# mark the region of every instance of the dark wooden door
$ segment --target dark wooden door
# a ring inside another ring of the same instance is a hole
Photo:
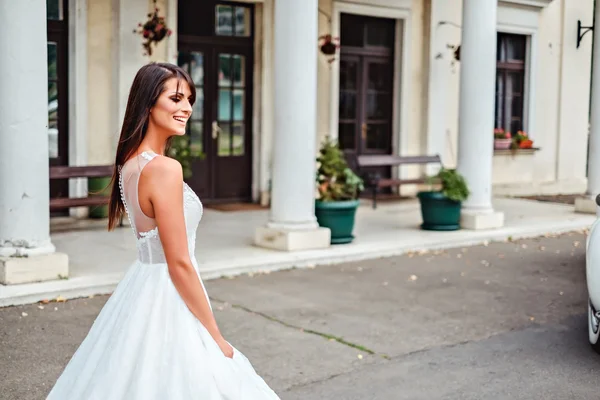
[[[247,200],[251,198],[252,161],[251,157],[252,73],[252,55],[243,48],[228,47],[202,44],[184,45],[179,51],[179,64],[189,72],[196,86],[197,100],[188,128],[191,145],[204,153],[204,158],[193,163],[193,175],[189,180],[189,185],[205,200],[209,202]]]
[[[342,19],[339,100],[339,118],[338,135],[340,147],[347,153],[353,153],[358,155],[369,154],[392,154],[392,146],[394,67],[393,49],[395,25],[394,20],[358,16],[343,14]],[[368,172],[378,172],[383,176],[390,176],[390,168],[378,168]]]
[[[64,166],[69,165],[68,154],[68,40],[67,1],[61,0],[48,0],[47,19],[48,84],[48,124],[49,166]],[[50,197],[67,196],[69,188],[67,180],[52,180],[50,184]]]
[[[205,202],[251,201],[252,169],[252,124],[253,22],[253,5],[228,1],[215,1],[179,0],[178,5],[178,37],[179,57],[178,64],[189,72],[196,85],[197,99],[188,129],[192,146],[204,152],[205,158],[192,164],[193,176],[187,181]]]

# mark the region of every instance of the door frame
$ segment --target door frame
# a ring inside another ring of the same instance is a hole
[[[245,55],[247,62],[246,67],[251,69],[247,74],[246,95],[246,100],[244,104],[244,110],[246,114],[246,127],[249,131],[244,141],[245,155],[249,158],[248,167],[250,174],[250,182],[248,188],[249,196],[230,198],[219,198],[213,197],[202,199],[206,203],[218,203],[254,201],[257,199],[257,153],[258,155],[257,137],[259,130],[256,125],[260,119],[258,113],[262,105],[257,103],[257,94],[261,90],[257,86],[257,77],[261,70],[260,59],[262,55],[258,50],[262,50],[260,41],[263,32],[259,30],[263,19],[262,9],[258,9],[265,0],[215,0],[215,2],[224,4],[252,6],[251,17],[251,35],[247,37],[209,36],[199,36],[176,33],[167,49],[167,57],[173,58],[172,63],[177,64],[179,50],[198,51],[212,54],[225,53],[229,51]],[[173,23],[174,32],[178,31],[177,27],[178,13],[178,3],[170,0],[169,15],[168,19]],[[216,169],[210,171],[210,192],[214,195],[216,191]],[[203,117],[205,120],[204,127],[209,126],[208,120],[212,121],[214,116],[207,117],[206,112]],[[210,162],[214,167],[218,162],[218,158]],[[214,67],[217,68],[218,59],[214,58]],[[208,151],[208,147],[203,147],[204,154]],[[218,96],[219,91],[217,86],[215,94]],[[203,135],[209,134],[208,130]]]
[[[254,62],[253,49],[243,45],[216,43],[202,39],[181,41],[178,48],[183,51],[191,52],[196,51],[203,54],[204,60],[204,70],[211,68],[213,72],[217,72],[219,60],[218,54],[225,53],[239,54],[246,57],[246,67],[244,79],[248,82],[244,88],[245,92],[244,111],[245,116],[244,155],[249,159],[248,163],[250,172],[250,186],[253,182],[252,167],[254,162],[253,143],[254,132],[253,109],[254,105],[253,80],[254,72],[253,68]],[[209,184],[206,189],[210,193],[210,197],[204,195],[203,202],[210,204],[234,202],[238,201],[243,202],[253,198],[252,186],[248,187],[249,196],[225,198],[215,197],[218,190],[217,174],[218,164],[225,161],[219,161],[218,148],[218,140],[209,139],[212,121],[218,121],[218,103],[219,89],[217,77],[210,74],[204,73],[203,91],[204,107],[202,111],[203,130],[202,141],[202,151],[207,157],[201,161],[203,167],[208,169],[208,178]],[[212,105],[207,107],[207,102]]]
[[[341,37],[341,13],[392,19],[396,19],[396,30],[394,48],[394,77],[392,123],[392,154],[408,155],[408,136],[410,108],[402,105],[410,105],[411,26],[412,13],[411,8],[411,2],[407,0],[400,0],[399,8],[395,8],[365,5],[336,1],[333,5],[332,20],[332,37]],[[339,102],[339,83],[340,75],[339,56],[331,65],[330,96],[330,125],[329,134],[331,139],[338,140]]]

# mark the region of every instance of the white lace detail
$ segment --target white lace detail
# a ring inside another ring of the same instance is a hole
[[[158,227],[155,228],[149,231],[143,232],[139,232],[140,239],[137,239],[140,240],[143,238],[145,238],[154,237],[158,235]]]
[[[141,156],[147,160],[150,161],[158,155],[154,153],[150,154],[149,152],[145,151],[141,153]]]
[[[160,233],[155,220],[145,215],[139,204],[138,193],[138,184],[143,168],[152,160],[157,157],[155,153],[143,152],[137,157],[127,161],[123,167],[119,169],[119,183],[122,201],[133,231],[136,237],[136,246],[138,250],[138,260],[145,264],[159,264],[166,263],[166,259],[160,238]],[[187,235],[188,249],[191,257],[194,258],[196,231],[203,214],[203,206],[195,192],[184,182],[183,187],[183,208]]]

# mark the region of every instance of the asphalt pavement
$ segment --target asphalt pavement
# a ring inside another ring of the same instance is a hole
[[[600,399],[597,386],[600,358],[588,345],[586,327],[585,232],[557,236],[424,253],[353,263],[207,281],[206,285],[213,302],[217,318],[225,337],[243,352],[282,399],[384,400],[423,399]],[[65,301],[54,299],[47,303],[0,309],[0,399],[13,400],[43,399],[85,335],[107,296]]]

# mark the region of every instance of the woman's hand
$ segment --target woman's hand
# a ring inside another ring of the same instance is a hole
[[[233,358],[233,347],[223,338],[219,338],[216,342],[223,353],[227,358]]]

